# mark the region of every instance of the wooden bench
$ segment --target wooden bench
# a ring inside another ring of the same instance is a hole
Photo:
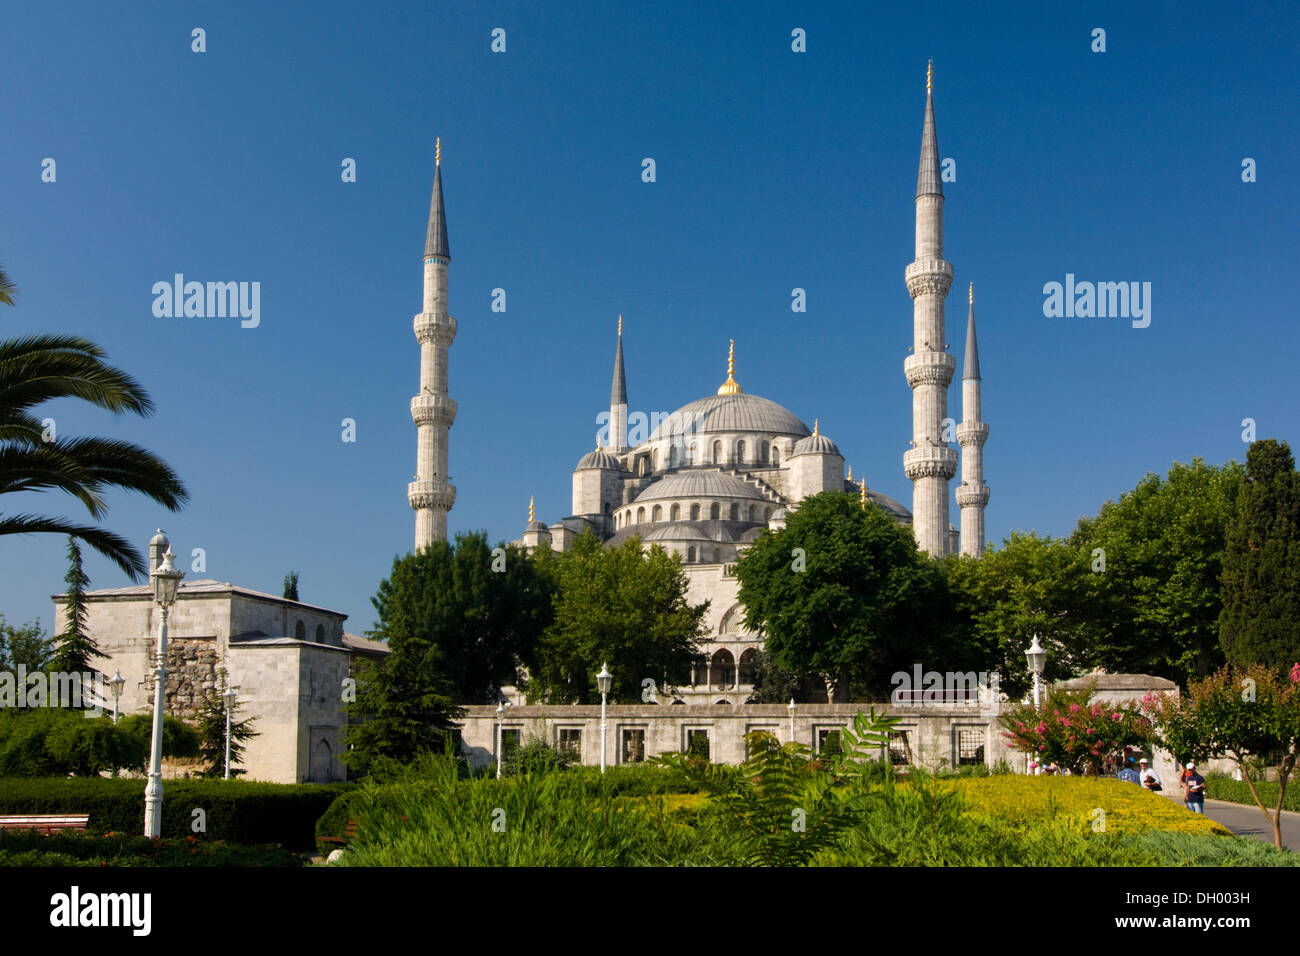
[[[88,826],[89,814],[56,814],[54,815],[0,815],[0,829],[34,829],[47,832],[54,830],[84,830]]]
[[[339,837],[325,836],[317,837],[318,842],[331,845],[344,846],[355,839],[356,832],[358,825],[356,820],[350,820],[345,828],[345,837]]]

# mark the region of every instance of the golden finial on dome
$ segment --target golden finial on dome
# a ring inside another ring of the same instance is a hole
[[[969,289],[969,303],[973,304],[973,283],[971,281]]]
[[[932,69],[933,63],[932,58],[929,61],[927,69],[927,93],[932,92]]]
[[[730,344],[727,380],[719,388],[717,394],[722,395],[733,395],[740,394],[744,391],[735,380],[734,375],[735,367],[734,350],[734,339],[730,339]]]
[[[853,482],[853,477],[852,466],[850,465],[848,466],[847,479],[849,482]]]
[[[534,497],[530,494],[529,517],[529,523],[531,524],[535,519]]]
[[[865,481],[861,481],[860,484],[860,505],[864,511],[867,501],[867,491]]]
[[[818,437],[819,433],[819,419],[815,418],[813,435]]]
[[[436,166],[440,165],[440,157],[441,153],[440,146],[440,137],[436,137],[435,156],[435,164]]]

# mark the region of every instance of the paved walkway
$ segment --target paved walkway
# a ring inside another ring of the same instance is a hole
[[[1205,803],[1205,815],[1229,828],[1235,834],[1255,837],[1271,845],[1273,841],[1271,826],[1257,806],[1207,799]],[[1300,813],[1283,810],[1281,820],[1282,840],[1284,847],[1294,852],[1300,852]],[[1169,798],[1182,805],[1181,796],[1165,794]]]

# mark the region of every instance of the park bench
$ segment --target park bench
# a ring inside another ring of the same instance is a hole
[[[344,846],[355,839],[356,831],[358,826],[357,821],[350,819],[345,828],[345,837],[322,836],[317,838],[318,842],[331,845]]]
[[[89,818],[89,814],[55,814],[53,815],[0,815],[0,829],[34,829],[48,833],[53,830],[86,830]]]

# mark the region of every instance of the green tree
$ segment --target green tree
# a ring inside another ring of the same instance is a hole
[[[1219,643],[1220,587],[1227,530],[1237,515],[1245,471],[1235,461],[1216,468],[1195,458],[1190,465],[1175,463],[1164,478],[1150,473],[1133,490],[1104,504],[1095,518],[1082,519],[1068,543],[1079,551],[1078,562],[1089,570],[1078,578],[1088,637],[1082,656],[1085,667],[1102,666],[1113,672],[1145,673],[1176,680],[1182,684],[1213,672],[1225,661]]]
[[[1289,445],[1271,439],[1253,442],[1247,453],[1246,476],[1240,511],[1229,530],[1222,577],[1222,611],[1219,618],[1220,640],[1230,662],[1240,666],[1256,663],[1275,669],[1287,667],[1300,658],[1300,480]]]
[[[283,597],[288,600],[299,601],[298,588],[299,576],[297,571],[291,571],[284,577],[283,588]]]
[[[1082,598],[1083,576],[1089,573],[1076,551],[1062,540],[1014,531],[1000,548],[990,548],[980,560],[956,556],[945,558],[942,564],[961,621],[965,621],[968,645],[986,669],[999,671],[1001,689],[1014,698],[1033,686],[1024,654],[1036,633],[1048,653],[1045,680],[1068,678],[1085,668],[1091,631],[1088,610]]]
[[[1028,703],[1014,705],[1000,718],[1003,734],[1013,748],[1032,757],[1040,763],[1055,762],[1077,774],[1100,775],[1106,762],[1122,758],[1129,749],[1137,748],[1151,738],[1149,722],[1137,707],[1126,704],[1114,705],[1093,700],[1095,688],[1091,686],[1075,690],[1057,686],[1048,690],[1046,699],[1038,710]]]
[[[533,555],[542,573],[554,581],[553,620],[541,638],[527,686],[529,698],[540,698],[550,703],[591,703],[600,701],[595,675],[604,661],[613,675],[611,697],[622,702],[641,702],[645,678],[653,680],[660,693],[687,682],[692,665],[703,662],[696,643],[704,632],[703,618],[709,604],[690,606],[687,601],[688,581],[679,558],[656,545],[646,552],[635,534],[617,547],[606,548],[594,534],[584,533],[570,550],[560,553],[541,548]]]
[[[802,500],[782,530],[762,534],[735,564],[740,602],[746,607],[748,628],[764,636],[766,648],[777,667],[800,678],[819,673],[834,687],[837,701],[887,693],[892,672],[912,669],[913,662],[933,663],[937,670],[963,670],[970,656],[957,645],[950,595],[938,564],[918,551],[912,532],[875,505],[863,507],[855,495],[827,491]]]
[[[747,703],[784,703],[792,699],[807,702],[824,702],[826,698],[826,684],[824,679],[816,673],[799,674],[780,668],[765,647],[756,652],[754,659],[754,689]]]
[[[203,696],[197,722],[197,729],[199,740],[199,757],[207,765],[200,775],[211,778],[221,778],[225,777],[226,755],[226,706],[224,695],[226,676],[223,668],[220,674],[220,683]],[[229,754],[231,778],[246,773],[245,769],[239,769],[248,741],[260,734],[252,728],[257,717],[237,718],[241,705],[237,699],[230,709]]]
[[[132,413],[146,418],[155,409],[145,390],[129,375],[103,362],[104,350],[82,337],[59,335],[37,335],[0,341],[0,494],[59,489],[78,499],[96,522],[103,518],[107,509],[104,492],[113,487],[142,493],[172,511],[181,509],[189,494],[172,469],[153,453],[131,443],[110,439],[61,437],[44,427],[38,406],[57,398],[77,398],[115,413]],[[0,515],[0,536],[39,533],[57,533],[77,537],[118,565],[132,580],[147,573],[146,561],[128,540],[102,527],[77,523],[63,518],[29,514]],[[12,306],[14,286],[0,268],[0,302]]]
[[[495,553],[489,546],[485,532],[457,534],[454,545],[439,541],[417,553],[396,559],[390,577],[382,582],[372,602],[379,619],[370,637],[387,641],[393,654],[418,655],[425,667],[442,675],[454,700],[469,704],[496,703],[501,685],[516,684],[518,668],[532,660],[539,637],[551,618],[552,582],[522,549],[501,547]]]
[[[1190,685],[1187,695],[1147,695],[1142,704],[1153,724],[1155,736],[1162,746],[1181,760],[1229,757],[1237,764],[1259,808],[1271,825],[1276,847],[1282,848],[1280,813],[1284,805],[1288,780],[1300,755],[1300,664],[1294,665],[1289,675],[1257,663],[1242,668],[1224,667],[1211,676]],[[1272,754],[1281,756],[1277,766],[1278,796],[1276,807],[1266,808],[1257,789],[1255,775],[1257,758]]]
[[[54,652],[53,640],[44,634],[38,622],[17,626],[7,624],[0,614],[0,671],[16,672],[20,663],[29,673],[46,669]]]
[[[66,673],[99,673],[91,665],[92,659],[106,657],[86,630],[87,609],[86,589],[89,579],[83,571],[81,553],[75,537],[69,537],[68,542],[69,569],[65,579],[68,600],[66,606],[67,626],[57,639],[58,645],[50,665],[50,670]]]

